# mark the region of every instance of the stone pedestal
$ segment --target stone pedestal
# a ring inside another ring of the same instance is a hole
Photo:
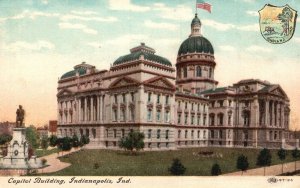
[[[34,168],[38,168],[42,167],[42,165],[41,160],[36,158],[35,156],[31,156],[30,160],[28,154],[28,147],[29,147],[28,143],[26,139],[26,133],[25,135],[26,128],[14,128],[13,131],[13,137],[8,147],[8,151],[7,156],[2,159],[0,164],[0,168],[11,169],[23,169]]]

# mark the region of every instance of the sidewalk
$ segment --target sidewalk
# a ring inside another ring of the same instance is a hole
[[[280,164],[271,166],[265,168],[265,175],[268,176],[274,176],[282,174],[282,164]],[[264,176],[264,169],[262,166],[261,168],[257,168],[248,170],[244,172],[243,171],[243,176]],[[292,162],[288,163],[284,163],[283,168],[283,173],[296,171],[295,170],[295,162]],[[242,175],[242,171],[239,171],[235,172],[222,175],[224,176],[240,176]],[[300,161],[297,161],[297,170],[300,170]]]
[[[61,157],[71,153],[79,151],[81,149],[75,149],[73,148],[69,151],[60,152],[59,155],[56,153],[51,154],[46,156],[40,157],[40,159],[46,159],[47,161],[46,165],[50,165],[46,167],[41,169],[39,169],[38,168],[37,173],[49,173],[58,171],[63,169],[71,165],[71,164],[63,162],[62,162],[57,158],[60,157]],[[26,171],[28,170],[21,170],[23,169],[18,170],[14,169],[1,169],[0,172],[0,176],[15,176],[26,175]]]

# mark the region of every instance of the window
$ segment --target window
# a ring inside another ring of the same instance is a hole
[[[212,134],[210,134],[211,138],[214,138],[214,131],[212,129],[210,133]]]
[[[194,110],[194,103],[192,103],[191,108],[191,110]]]
[[[218,121],[219,125],[223,125],[223,117],[224,117],[223,113],[219,113],[221,114],[218,114]]]
[[[205,127],[206,123],[206,114],[204,114],[203,117],[203,124]]]
[[[181,101],[178,101],[178,108],[182,107],[181,106]]]
[[[150,128],[148,131],[148,138],[149,140],[152,136],[151,133],[152,135],[152,130]]]
[[[206,130],[204,130],[203,133],[203,138],[206,139]]]
[[[211,107],[214,108],[214,106],[215,102],[213,100],[211,103]]]
[[[108,139],[109,135],[109,131],[110,130],[106,129],[106,136]]]
[[[197,135],[198,140],[200,137],[200,130],[198,130]]]
[[[223,131],[221,129],[219,132],[219,138],[222,139],[223,137]]]
[[[191,137],[193,140],[194,136],[194,130],[192,130],[191,133]]]
[[[92,130],[92,134],[94,139],[96,138],[96,129],[93,128]]]
[[[131,92],[131,101],[134,102],[135,101],[135,97],[133,92]]]
[[[187,76],[187,67],[185,67],[183,68],[184,78],[188,77]]]
[[[161,120],[161,111],[159,110],[157,110],[156,115],[156,120],[159,121]]]
[[[231,130],[228,130],[228,138],[231,138]]]
[[[130,109],[130,113],[131,121],[134,121],[135,118],[134,109]]]
[[[184,124],[187,124],[188,122],[188,114],[186,113],[185,115]]]
[[[212,68],[209,68],[209,78],[213,77],[212,76]]]
[[[231,99],[230,101],[229,99],[229,107],[231,107],[232,103]]]
[[[159,128],[157,131],[157,139],[160,139],[160,135],[161,131]]]
[[[150,109],[148,109],[147,115],[147,119],[148,121],[152,121],[152,110]]]
[[[113,131],[114,138],[118,137],[117,136],[117,130],[115,128]]]
[[[214,126],[215,124],[215,113],[214,115],[213,113],[209,115],[209,126]]]
[[[197,111],[200,111],[200,104],[197,104]]]
[[[188,130],[185,130],[185,139],[186,139],[188,134]]]
[[[165,122],[170,122],[170,112],[169,111],[165,111]]]
[[[169,96],[167,94],[165,104],[168,105],[169,103]]]
[[[114,109],[113,112],[113,119],[114,117],[113,121],[117,121],[118,118],[117,109]]]
[[[166,130],[166,137],[164,138],[168,139],[169,137],[169,130]]]
[[[194,115],[192,115],[191,118],[191,125],[194,125]]]
[[[158,94],[157,97],[157,103],[160,103],[160,94]]]
[[[118,103],[117,95],[114,95],[114,102],[117,103]]]
[[[231,115],[228,115],[228,124],[230,127],[231,123]]]
[[[121,112],[121,121],[125,121],[126,119],[126,114],[125,109],[122,109]]]
[[[185,102],[185,109],[187,109],[187,102]]]
[[[178,139],[182,138],[181,137],[181,130],[178,130]]]
[[[197,66],[196,71],[196,77],[201,77],[202,75],[201,67],[199,66]]]
[[[148,93],[148,102],[151,102],[151,93]]]
[[[124,138],[125,134],[125,130],[123,128],[121,131],[121,137]]]
[[[223,107],[223,100],[219,100],[221,101],[218,101],[219,105],[219,107]]]
[[[177,123],[180,124],[181,124],[181,113],[178,113],[178,117],[177,115],[178,120]]]
[[[126,95],[124,94],[122,94],[122,102],[125,103],[126,101]]]
[[[197,118],[197,125],[200,125],[200,115],[198,115]]]

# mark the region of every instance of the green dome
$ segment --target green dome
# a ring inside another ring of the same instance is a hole
[[[154,54],[155,52],[152,48],[145,46],[143,42],[142,45],[132,49],[130,54],[119,57],[113,64],[115,67],[115,65],[119,65],[127,62],[130,61],[138,60],[139,59],[141,55],[143,55],[145,60],[153,61],[155,63],[161,64],[167,66],[172,66],[172,64],[169,60],[165,58]]]
[[[70,71],[66,73],[61,76],[61,79],[63,79],[76,76],[77,71],[78,72],[80,76],[86,74],[86,69],[85,69],[81,67],[76,69],[71,71]]]
[[[202,36],[192,36],[185,40],[181,45],[178,52],[178,55],[181,55],[189,53],[205,53],[214,54],[214,50],[212,45],[209,40]]]

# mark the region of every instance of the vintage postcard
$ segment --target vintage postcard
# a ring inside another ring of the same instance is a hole
[[[31,186],[64,187],[101,186],[142,187],[146,186],[163,187],[167,186],[178,187],[222,187],[226,186],[265,187],[300,187],[300,181],[300,125],[300,88],[300,65],[299,2],[295,0],[226,0],[175,0],[91,0],[87,1],[73,0],[0,0],[0,78],[1,82],[0,103],[0,180],[3,187],[27,187]]]

